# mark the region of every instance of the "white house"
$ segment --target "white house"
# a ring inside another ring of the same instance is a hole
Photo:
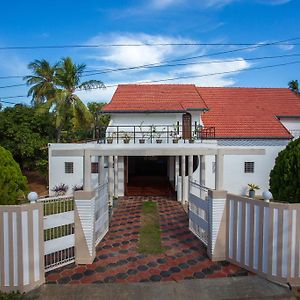
[[[53,187],[62,183],[68,185],[70,194],[74,186],[85,186],[85,190],[96,186],[108,178],[110,196],[137,195],[171,195],[176,192],[178,201],[187,201],[189,180],[196,182],[211,188],[223,189],[236,194],[247,194],[247,183],[254,183],[260,186],[261,192],[269,189],[269,175],[278,154],[292,139],[300,135],[300,98],[288,89],[282,88],[208,88],[177,84],[165,84],[161,85],[119,85],[110,103],[105,106],[101,112],[111,114],[110,126],[101,130],[99,140],[93,143],[83,144],[49,144],[49,194]],[[90,173],[96,173],[100,171],[102,176]]]

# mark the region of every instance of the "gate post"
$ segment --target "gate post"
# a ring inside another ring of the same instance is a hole
[[[227,206],[226,204],[227,198],[227,191],[208,190],[208,203],[209,207],[208,212],[208,242],[207,253],[212,261],[221,261],[226,259],[226,254],[227,242],[226,238],[227,214],[226,210]]]
[[[7,293],[18,291],[22,293],[35,289],[45,282],[44,255],[44,242],[43,219],[43,203],[32,203],[18,205],[0,205],[0,291]]]
[[[74,211],[75,233],[75,262],[78,264],[90,264],[94,261],[95,255],[95,191],[76,191],[74,194],[74,198],[75,206]]]

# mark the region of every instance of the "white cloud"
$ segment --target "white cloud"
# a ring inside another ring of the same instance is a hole
[[[165,60],[167,57],[174,56],[186,55],[200,49],[199,48],[193,47],[184,48],[171,45],[169,46],[158,46],[136,46],[112,47],[101,52],[100,55],[94,55],[93,59],[104,61],[120,67],[129,67],[147,64],[159,63]],[[105,43],[112,44],[125,44],[138,45],[142,44],[181,43],[185,42],[189,43],[194,41],[188,39],[176,38],[159,35],[150,35],[142,33],[138,33],[134,34],[130,33],[124,34],[111,34],[108,38],[101,35],[92,38],[86,43],[93,44]]]
[[[191,0],[152,0],[151,4],[152,8],[157,9],[163,9],[180,4],[187,4],[189,3],[195,5]],[[205,8],[219,8],[230,4],[236,2],[245,2],[248,0],[201,0],[203,1],[199,1],[198,6]],[[292,1],[293,0],[256,0],[253,2],[255,2],[268,5],[280,5],[285,4]]]
[[[241,71],[246,70],[251,65],[238,56],[237,61],[231,62],[223,62],[220,60],[216,63],[207,63],[188,65],[178,65],[173,67],[157,68],[144,68],[136,70],[128,70],[121,72],[114,72],[100,75],[105,84],[109,86],[113,84],[130,83],[138,83],[163,80],[159,83],[193,83],[200,86],[229,86],[236,83],[235,76]],[[204,47],[182,47],[174,45],[164,47],[160,46],[130,47],[111,47],[103,49],[98,49],[93,52],[93,57],[89,56],[92,65],[100,64],[102,69],[113,68],[123,68],[147,64],[156,63],[194,56],[207,55],[210,48]],[[89,44],[94,43],[125,44],[169,43],[192,42],[194,41],[177,37],[154,35],[148,35],[143,33],[131,34],[117,34],[113,33],[109,38],[102,36],[97,36],[88,41]],[[82,91],[78,93],[85,102],[92,101],[110,101],[116,87],[109,87],[105,90],[95,90],[87,92]],[[226,74],[219,74],[208,76],[202,76],[208,74],[233,71],[238,73]],[[191,76],[191,78],[180,78],[169,81],[164,81],[165,79]],[[199,59],[195,60],[189,60],[183,62],[200,62]],[[204,61],[210,61],[209,54]],[[229,59],[234,60],[232,56]]]
[[[285,44],[287,45],[281,44],[283,45],[278,45],[278,48],[285,51],[289,51],[294,49],[296,47],[294,45],[290,44]]]

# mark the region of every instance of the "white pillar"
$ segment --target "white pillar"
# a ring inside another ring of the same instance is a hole
[[[185,169],[186,169],[185,156],[181,156],[181,169],[182,185],[182,203],[183,203],[187,202],[187,189]]]
[[[117,197],[118,197],[118,156],[114,156],[114,196]]]
[[[179,156],[175,156],[175,189],[177,192],[178,188],[178,184],[179,168]]]
[[[224,155],[223,155],[219,153],[215,156],[215,189],[218,190],[223,190],[223,179],[224,161]]]
[[[84,150],[84,176],[83,180],[84,186],[84,191],[90,191],[92,190],[91,183],[91,156],[89,151],[88,150]]]
[[[200,185],[205,186],[205,157],[204,155],[200,155],[199,159],[200,167]]]
[[[188,157],[188,173],[189,179],[190,181],[193,173],[193,157],[194,156],[190,155]]]
[[[108,159],[108,181],[109,187],[108,185],[109,201],[110,205],[112,205],[113,198],[114,186],[114,180],[113,163],[113,156],[109,156]]]
[[[103,156],[98,156],[98,182],[99,186],[103,185],[105,181],[104,163],[104,156],[102,155]]]

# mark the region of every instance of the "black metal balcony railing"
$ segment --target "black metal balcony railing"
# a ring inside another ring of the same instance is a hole
[[[118,126],[113,126],[101,127],[97,128],[97,135],[99,143],[106,143],[110,144],[115,143],[123,143],[127,144],[132,143],[136,144],[137,143],[143,144],[156,143],[192,143],[195,141],[201,141],[205,139],[215,139],[215,127],[203,127],[195,125],[192,129],[184,127],[181,125],[148,125],[138,126],[120,125]]]

